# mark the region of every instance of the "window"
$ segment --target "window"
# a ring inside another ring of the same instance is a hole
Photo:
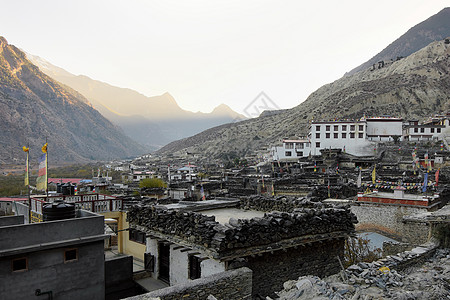
[[[441,128],[437,128],[437,133],[441,133]]]
[[[346,138],[346,133],[342,133],[342,138],[346,139],[344,138]]]
[[[320,125],[317,125],[316,127],[316,131],[320,131]]]
[[[201,260],[196,256],[192,255],[190,256],[189,257],[189,278],[193,280],[193,279],[197,279],[201,277]]]
[[[342,125],[342,131],[346,131],[347,129],[347,125]]]
[[[286,143],[285,146],[286,149],[293,149],[294,148],[294,144],[292,143]]]
[[[355,133],[353,132],[350,133],[350,138],[353,138],[351,139],[355,138]]]
[[[67,262],[74,261],[78,260],[78,249],[74,248],[76,249],[69,249],[64,251],[64,262]]]
[[[290,156],[288,157],[292,156],[292,152],[290,151],[285,151],[285,156]]]
[[[420,131],[422,133],[424,133],[424,129],[426,128],[421,128]]]
[[[364,134],[360,132],[359,134],[358,132],[358,138],[363,138],[364,136]]]
[[[298,152],[297,153],[298,158],[299,157],[303,157],[303,153],[304,152],[300,151]]]
[[[18,258],[12,260],[12,271],[15,272],[24,271],[28,270],[28,262],[27,258]]]
[[[334,138],[337,139],[338,137],[338,133],[334,133]]]
[[[144,232],[131,228],[129,230],[129,240],[132,241],[143,244],[146,244],[146,235]]]
[[[414,128],[414,132],[417,133],[418,133],[418,128]]]
[[[316,133],[316,138],[320,138],[320,133]]]
[[[434,133],[434,128],[431,128],[431,133]]]
[[[358,128],[359,131],[364,131],[364,125],[359,125]]]
[[[332,127],[330,125],[326,125],[326,131],[330,131],[330,127]]]
[[[334,125],[334,131],[338,131],[338,125]]]
[[[299,143],[298,145],[297,143],[297,148],[300,149],[304,149],[304,143]]]
[[[326,134],[326,138],[329,139],[330,137],[330,133],[327,132]]]
[[[320,142],[316,142],[316,148],[320,148]]]
[[[355,129],[355,125],[350,125],[350,131],[354,131]]]

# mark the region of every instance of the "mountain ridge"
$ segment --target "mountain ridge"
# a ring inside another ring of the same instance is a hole
[[[0,149],[0,161],[5,163],[20,159],[23,155],[21,148],[26,145],[30,146],[32,155],[38,153],[47,138],[49,145],[49,151],[53,162],[79,162],[130,157],[142,153],[144,148],[126,137],[117,127],[112,124],[90,105],[89,101],[77,92],[60,84],[40,71],[39,68],[26,59],[26,55],[19,49],[13,45],[9,45],[5,37],[0,37],[0,129],[0,140],[3,145]]]

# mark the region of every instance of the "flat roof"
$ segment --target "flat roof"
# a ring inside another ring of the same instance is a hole
[[[390,193],[384,192],[377,192],[373,193],[365,194],[361,197],[367,197],[386,198],[402,200],[417,200],[424,201],[428,198],[432,199],[436,198],[433,196],[427,196],[427,198],[424,198],[424,196],[420,194],[411,194],[403,193],[403,195],[399,194]]]
[[[251,210],[244,210],[236,208],[222,208],[218,209],[203,210],[199,213],[209,216],[215,216],[217,222],[221,224],[229,223],[230,218],[239,219],[251,219],[256,217],[260,217],[260,218],[264,217],[265,213],[261,211]]]

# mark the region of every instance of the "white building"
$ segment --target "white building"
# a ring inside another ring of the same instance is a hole
[[[446,135],[450,133],[449,119],[445,116],[439,116],[432,118],[428,121],[421,124],[416,120],[411,120],[405,123],[403,127],[403,135],[405,140],[414,141],[442,140]]]
[[[344,152],[358,156],[364,156],[373,155],[377,142],[385,142],[399,140],[403,140],[403,122],[402,118],[384,117],[366,118],[364,117],[359,120],[312,121],[309,130],[308,139],[298,140],[283,140],[283,146],[272,147],[272,159],[278,161],[296,161],[300,157],[306,157],[310,155],[320,155],[322,149],[340,149]]]
[[[310,142],[306,139],[289,140],[285,139],[287,140],[283,140],[283,145],[276,147],[272,147],[271,151],[271,155],[273,158],[273,160],[296,161],[301,157],[306,157],[310,154],[310,150],[311,146]]]
[[[367,138],[367,122],[363,119],[358,121],[349,120],[335,121],[311,121],[309,137],[311,141],[311,155],[320,155],[322,149],[326,149],[331,148],[336,149],[340,149],[345,152],[355,155],[371,155],[373,152],[374,143],[370,142]]]
[[[188,165],[177,169],[175,173],[171,173],[170,175],[170,179],[171,181],[175,181],[179,180],[179,181],[183,180],[190,181],[194,180],[197,176],[197,167],[193,165]]]
[[[367,138],[369,141],[382,142],[386,142],[398,140],[402,140],[403,132],[402,133],[403,122],[403,118],[385,117],[377,117],[373,118],[365,118],[367,129]]]

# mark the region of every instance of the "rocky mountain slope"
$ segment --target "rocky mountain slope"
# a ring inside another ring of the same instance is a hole
[[[204,153],[205,156],[224,157],[242,156],[258,149],[281,143],[282,138],[288,137],[307,135],[310,119],[360,118],[364,115],[369,116],[389,115],[407,118],[422,118],[450,108],[450,62],[450,44],[443,40],[433,43],[405,58],[397,61],[387,63],[382,67],[373,70],[367,69],[352,75],[344,77],[322,87],[310,95],[306,101],[295,107],[278,114],[266,116],[213,128],[191,137],[171,143],[159,150],[161,154],[187,151]]]
[[[445,8],[435,15],[420,23],[413,27],[383,50],[368,61],[357,67],[346,74],[347,75],[351,75],[371,67],[372,65],[382,61],[389,62],[392,58],[394,61],[398,57],[405,57],[421,49],[434,41],[438,41],[450,36],[450,8]]]
[[[101,114],[123,129],[126,134],[142,144],[155,148],[159,148],[172,141],[193,135],[211,127],[231,122],[237,119],[244,120],[244,116],[237,113],[227,106],[223,104],[217,107],[210,113],[192,112],[184,110],[179,107],[175,99],[168,93],[158,96],[148,97],[130,89],[116,87],[83,75],[76,76],[58,67],[39,57],[27,54],[27,57],[47,75],[83,94]]]
[[[58,162],[83,162],[91,160],[100,160],[129,157],[143,153],[145,149],[124,135],[121,130],[112,124],[90,105],[87,99],[77,92],[60,84],[43,73],[26,58],[25,54],[13,45],[8,45],[7,40],[0,36],[0,163],[7,163],[18,161],[25,161],[22,146],[29,145],[31,160],[37,160],[41,148],[47,138],[49,145],[50,164]]]

